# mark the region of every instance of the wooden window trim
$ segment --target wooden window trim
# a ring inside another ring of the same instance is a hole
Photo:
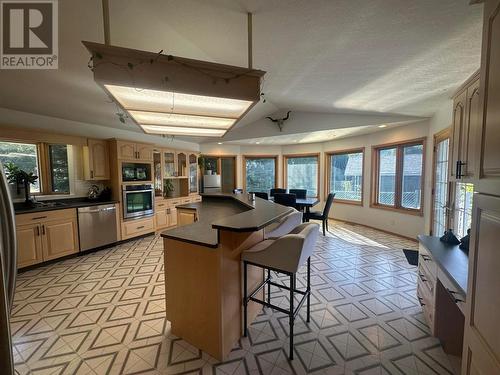
[[[371,182],[371,191],[370,208],[374,208],[418,216],[423,216],[424,214],[425,190],[425,174],[426,152],[426,143],[427,137],[413,139],[404,141],[388,143],[372,146]],[[405,208],[401,206],[401,200],[402,188],[401,184],[402,180],[403,154],[403,148],[409,146],[422,144],[422,156],[421,199],[420,209]],[[395,206],[384,205],[377,202],[379,188],[378,184],[379,168],[379,151],[385,149],[389,149],[392,148],[396,148],[396,173],[395,177],[396,181],[395,188]]]
[[[362,164],[361,187],[361,201],[347,200],[334,198],[334,202],[338,203],[351,205],[358,206],[364,206],[364,195],[365,155],[365,147],[357,147],[359,148],[346,149],[330,151],[325,152],[325,192],[324,196],[326,197],[331,191],[330,186],[331,161],[331,157],[337,155],[342,155],[352,153],[362,153]]]
[[[430,235],[437,235],[433,231],[435,200],[434,202],[435,192],[434,190],[435,186],[436,165],[437,157],[437,144],[447,139],[450,139],[448,154],[448,159],[449,165],[451,160],[451,126],[438,132],[433,135],[433,141],[432,164],[432,174],[431,178],[432,182],[431,189],[431,209],[430,216],[429,231]],[[449,205],[450,204],[451,184],[448,171],[448,195],[447,199]],[[450,223],[450,211],[448,211],[447,217],[447,221],[445,227],[448,228]]]
[[[275,159],[275,175],[274,188],[278,188],[278,165],[279,155],[265,155],[259,154],[261,155],[242,155],[242,180],[243,190],[245,191],[247,190],[246,185],[246,160],[249,159],[271,159],[271,158]]]
[[[37,154],[39,177],[38,175],[39,180],[40,192],[31,192],[30,194],[33,196],[48,196],[53,195],[57,196],[64,195],[71,195],[71,191],[62,193],[63,192],[53,192],[51,188],[51,177],[49,151],[49,146],[52,145],[62,144],[69,145],[65,143],[49,142],[37,142],[33,141],[14,138],[1,138],[0,141],[7,142],[29,144],[35,145],[37,150]]]
[[[320,153],[299,153],[297,154],[288,154],[282,155],[283,169],[283,187],[288,190],[287,179],[287,163],[288,159],[304,157],[316,157],[318,166],[316,176],[317,184],[317,194],[314,196],[309,196],[315,198],[320,198],[320,164],[321,166],[320,157]]]

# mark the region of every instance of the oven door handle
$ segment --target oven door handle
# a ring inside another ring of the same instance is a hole
[[[124,190],[125,195],[126,194],[131,193],[145,193],[143,192],[153,193],[153,190],[152,190],[146,189],[148,190]]]

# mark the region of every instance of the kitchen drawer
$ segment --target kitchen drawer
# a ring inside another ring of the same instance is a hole
[[[458,291],[456,286],[452,283],[447,275],[440,269],[438,271],[438,277],[439,281],[443,284],[444,288],[448,291],[463,314],[465,314],[466,300],[466,296],[462,293]]]
[[[200,202],[202,201],[202,197],[198,195],[193,196],[191,198],[192,202]]]
[[[68,208],[70,209],[65,209],[46,211],[16,215],[16,225],[23,225],[30,224],[35,222],[52,220],[71,219],[76,218],[76,209],[72,208]]]
[[[156,210],[163,209],[168,207],[168,202],[164,200],[156,200],[155,203],[155,208]]]
[[[171,207],[175,207],[177,205],[181,204],[181,199],[169,199],[168,201],[168,205]]]
[[[181,200],[181,204],[183,204],[192,203],[192,199],[189,197],[187,198],[182,198]]]
[[[421,245],[419,247],[419,266],[425,267],[426,268],[428,277],[434,280],[435,281],[437,277],[437,270],[438,268],[436,263],[431,255],[426,248]]]
[[[421,305],[424,316],[428,323],[432,333],[434,334],[435,318],[435,308],[433,299],[429,299],[428,295],[423,289],[421,284],[418,284],[417,291],[417,296]]]
[[[430,296],[434,299],[435,294],[436,280],[431,277],[427,269],[421,265],[420,264],[417,271],[418,283],[422,285],[423,285],[428,292]]]
[[[122,239],[127,239],[154,232],[154,221],[153,217],[148,217],[150,218],[127,221],[122,222]]]

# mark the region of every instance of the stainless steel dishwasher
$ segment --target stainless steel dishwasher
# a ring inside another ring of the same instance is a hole
[[[117,230],[116,208],[114,204],[104,204],[102,205],[98,205],[78,208],[78,221],[80,244],[80,251],[83,251],[100,247],[114,243],[118,241]]]

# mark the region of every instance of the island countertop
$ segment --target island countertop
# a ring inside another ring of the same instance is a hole
[[[211,194],[201,194],[203,198],[202,202],[183,204],[175,207],[182,209],[191,209],[197,211],[198,220],[194,223],[161,232],[162,237],[196,244],[214,248],[218,247],[218,230],[224,230],[236,232],[250,232],[259,230],[278,220],[293,209],[262,199],[256,197],[254,201],[249,201],[246,194],[234,194],[215,193]]]
[[[438,237],[419,235],[417,237],[419,241],[431,254],[438,265],[447,275],[463,295],[467,295],[468,265],[468,254],[461,250],[458,245],[451,245],[441,242]]]

